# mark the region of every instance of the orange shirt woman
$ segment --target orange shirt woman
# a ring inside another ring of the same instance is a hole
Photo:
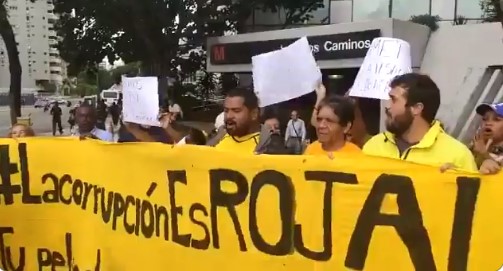
[[[356,145],[347,141],[347,135],[351,130],[355,117],[355,107],[353,102],[347,97],[339,97],[328,97],[324,99],[316,109],[316,128],[318,139],[319,140],[308,146],[304,153],[306,155],[328,155],[330,158],[334,152],[357,153],[361,152],[361,149]]]

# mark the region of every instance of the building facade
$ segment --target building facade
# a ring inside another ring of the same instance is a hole
[[[54,13],[52,0],[41,0],[37,1],[21,0],[7,0],[7,9],[9,13],[9,19],[14,31],[23,73],[22,74],[22,92],[25,94],[32,93],[42,88],[38,85],[43,82],[51,82],[61,86],[66,65],[61,60],[57,47],[58,39],[54,26],[58,17]],[[10,82],[9,63],[5,45],[0,37],[0,93],[7,93],[9,88]]]
[[[409,0],[394,0],[391,7],[388,0],[365,1],[366,5],[358,6],[364,0],[342,1],[330,1],[331,19],[329,25],[313,26],[209,38],[207,46],[208,50],[207,72],[239,73],[240,85],[251,86],[252,56],[278,49],[291,43],[301,37],[307,37],[318,65],[322,70],[324,81],[329,91],[342,95],[352,86],[357,73],[363,61],[369,42],[375,37],[389,37],[402,39],[410,43],[412,65],[414,70],[431,76],[441,89],[442,104],[437,116],[444,124],[448,132],[464,141],[470,140],[480,121],[474,110],[477,104],[503,102],[503,32],[501,23],[482,23],[483,12],[475,0],[435,0],[425,1],[425,7],[416,6]],[[368,127],[376,123],[380,127],[374,127],[368,132],[375,133],[384,129],[384,106],[379,100],[367,99],[369,103],[365,103],[363,116]],[[411,15],[431,14],[442,18],[439,29],[433,32],[426,26],[408,22]],[[335,12],[342,12],[333,8],[335,2],[344,2],[352,17],[348,22],[336,22]],[[407,20],[397,20],[377,11],[387,7],[393,16],[407,18]],[[458,17],[463,17],[467,19],[466,25],[456,25],[453,19]],[[405,6],[407,2],[410,6],[407,12]]]
[[[313,18],[303,24],[291,25],[287,27],[290,28],[328,24],[371,21],[389,18],[404,20],[409,20],[412,16],[428,14],[434,16],[438,16],[440,19],[439,25],[452,25],[456,18],[464,18],[467,23],[477,23],[481,21],[483,17],[483,12],[479,0],[324,0],[324,7],[319,9],[312,13]],[[253,32],[282,29],[285,19],[285,12],[280,10],[279,12],[275,13],[256,10],[252,15],[247,24],[247,32]]]

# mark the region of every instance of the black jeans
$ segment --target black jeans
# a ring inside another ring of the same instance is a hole
[[[61,136],[63,134],[63,130],[62,126],[61,119],[53,119],[52,122],[52,128],[53,136],[57,135],[56,134],[56,126],[59,126],[57,127]]]

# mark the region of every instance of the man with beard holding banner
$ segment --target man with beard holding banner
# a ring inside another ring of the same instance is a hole
[[[390,99],[386,108],[386,127],[388,132],[382,133],[374,137],[367,142],[363,150],[365,154],[403,160],[423,164],[441,167],[443,170],[451,168],[475,172],[477,167],[472,154],[466,146],[446,133],[435,119],[440,103],[440,90],[430,76],[413,73],[408,73],[394,78],[390,84],[391,90],[389,94]]]
[[[220,128],[217,134],[212,139],[208,141],[207,145],[216,147],[218,149],[222,150],[246,153],[265,153],[266,147],[270,140],[270,128],[266,126],[261,127],[260,120],[260,114],[258,98],[255,93],[251,90],[243,88],[237,88],[232,90],[228,93],[224,102],[224,114],[225,124],[224,128]]]

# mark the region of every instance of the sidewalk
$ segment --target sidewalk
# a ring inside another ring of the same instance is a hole
[[[10,107],[8,106],[0,106],[0,112],[6,112],[10,111]],[[29,105],[25,106],[22,106],[21,109],[34,108],[34,106],[30,106]]]

